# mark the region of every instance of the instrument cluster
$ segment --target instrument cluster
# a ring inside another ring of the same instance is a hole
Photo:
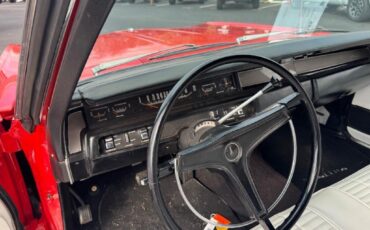
[[[138,114],[142,115],[146,112],[156,112],[171,90],[172,86],[166,86],[155,90],[151,90],[150,92],[124,99],[114,103],[110,103],[106,105],[100,106],[89,107],[86,113],[88,123],[93,127],[105,122],[124,118],[137,116]],[[191,86],[187,87],[178,99],[177,104],[180,105],[184,105],[207,100],[211,98],[215,99],[231,95],[239,92],[240,87],[238,82],[233,74],[229,74],[226,76],[222,76],[217,78],[207,79],[196,81]]]

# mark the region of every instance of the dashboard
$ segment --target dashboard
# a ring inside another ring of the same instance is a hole
[[[174,84],[165,85],[140,92],[109,102],[96,105],[90,105],[85,103],[82,110],[72,111],[68,117],[68,151],[72,161],[77,162],[75,175],[81,172],[80,165],[84,163],[84,159],[74,161],[83,149],[81,143],[85,143],[89,151],[89,156],[94,162],[94,171],[99,172],[129,165],[145,160],[146,149],[149,139],[151,130],[157,111]],[[178,99],[163,134],[163,144],[160,151],[162,155],[172,154],[178,152],[178,140],[181,130],[190,126],[198,126],[206,125],[205,121],[216,120],[236,107],[240,101],[241,95],[250,95],[256,92],[260,87],[251,87],[247,91],[243,90],[240,79],[252,74],[251,70],[239,73],[235,72],[205,76],[188,86]],[[228,123],[237,122],[254,113],[255,107],[251,106],[240,110],[232,117],[228,119]],[[270,80],[266,75],[262,75],[257,85]],[[87,175],[80,175],[81,179]],[[81,138],[86,139],[81,142]]]
[[[142,82],[138,85],[132,84],[131,90],[125,90],[128,83],[134,79],[154,77],[158,72],[153,71],[143,74],[134,73],[125,79],[124,77],[118,82],[113,81],[107,85],[101,84],[95,92],[88,86],[81,85],[73,99],[65,123],[65,132],[64,136],[65,150],[73,179],[78,180],[88,178],[94,175],[142,162],[146,160],[146,148],[149,141],[152,126],[158,109],[176,82],[171,80],[153,84]],[[179,149],[179,140],[183,130],[190,127],[196,129],[211,125],[209,121],[216,120],[233,109],[243,101],[255,93],[276,74],[266,69],[255,66],[242,64],[236,64],[206,73],[186,88],[176,103],[162,134],[159,152],[161,156],[175,154]],[[290,72],[297,76],[305,89],[317,105],[328,103],[340,97],[353,93],[357,88],[370,83],[369,48],[364,46],[328,53],[297,55],[279,60]],[[230,124],[238,122],[251,116],[256,112],[291,92],[290,88],[284,86],[265,95],[248,106],[240,110],[226,122]],[[162,71],[161,74],[174,74],[169,71]],[[333,82],[342,82],[337,86],[333,86]],[[350,82],[348,76],[353,76]]]

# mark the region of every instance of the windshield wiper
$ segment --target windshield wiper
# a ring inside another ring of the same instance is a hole
[[[194,44],[183,44],[178,46],[163,50],[157,51],[153,53],[137,55],[132,57],[119,59],[102,63],[92,68],[92,71],[95,76],[99,74],[102,71],[137,60],[143,58],[148,57],[149,61],[150,60],[158,59],[177,54],[190,51],[193,50],[210,48],[219,46],[223,46],[235,44],[232,42],[227,42],[225,43],[221,43],[209,44],[201,46],[198,46]]]
[[[247,35],[236,38],[236,43],[240,44],[239,45],[243,42],[247,41],[254,40],[262,38],[269,37],[275,35],[290,33],[292,33],[293,32],[283,31],[276,31],[278,32],[274,32],[259,34]]]
[[[98,75],[99,72],[121,65],[137,60],[141,58],[150,56],[163,53],[164,52],[166,52],[179,49],[196,47],[196,45],[192,44],[184,44],[164,50],[153,52],[155,53],[149,53],[137,55],[132,57],[124,58],[119,59],[106,62],[100,64],[92,68],[92,71],[95,76]]]
[[[187,52],[195,50],[206,49],[211,48],[224,46],[233,45],[236,43],[232,42],[222,42],[220,43],[215,43],[197,46],[198,45],[194,45],[190,47],[187,47],[183,49],[167,52],[165,52],[162,54],[154,56],[149,58],[149,60],[152,60],[164,58],[170,56]]]
[[[328,29],[321,27],[319,27],[313,30],[297,31],[278,31],[267,33],[259,34],[247,35],[240,37],[237,38],[236,41],[239,45],[244,42],[247,41],[254,40],[267,37],[284,34],[292,34],[297,35],[313,33],[318,32],[340,33],[350,32],[349,31],[336,29]]]
[[[331,28],[327,28],[320,26],[319,26],[314,29],[310,30],[306,30],[300,31],[299,30],[294,33],[299,34],[305,34],[318,32],[322,32],[337,33],[346,33],[351,31],[340,29]]]
[[[94,76],[98,75],[98,73],[104,70],[118,66],[141,58],[148,55],[149,54],[143,54],[141,55],[137,55],[132,57],[119,59],[107,62],[102,63],[92,68],[92,73],[93,71]]]

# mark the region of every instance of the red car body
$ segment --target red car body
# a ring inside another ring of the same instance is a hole
[[[11,199],[18,212],[18,216],[25,229],[63,229],[62,213],[56,179],[53,174],[50,158],[54,152],[51,147],[45,124],[48,117],[44,114],[39,125],[30,133],[23,128],[21,122],[14,118],[14,110],[16,102],[16,93],[18,69],[21,45],[13,44],[6,47],[0,58],[0,122],[0,172],[0,186]],[[119,69],[132,67],[156,61],[162,61],[233,46],[232,44],[226,46],[195,50],[159,59],[151,60],[152,54],[162,50],[173,49],[185,44],[191,44],[199,46],[208,44],[230,42],[235,42],[236,38],[247,35],[264,34],[271,32],[273,26],[257,24],[224,22],[210,22],[187,28],[126,30],[100,35],[92,51],[81,76],[81,80],[95,76],[92,69],[102,63],[144,54],[149,54],[139,58],[103,71],[99,74],[110,72]],[[41,203],[39,210],[42,218],[36,219],[33,215],[31,205],[26,186],[15,153],[23,151],[30,166],[38,191]],[[314,33],[302,35],[296,35],[292,33],[287,33],[246,41],[243,45],[277,41],[295,38],[326,35],[328,33]],[[293,32],[293,28],[273,28],[279,31]]]

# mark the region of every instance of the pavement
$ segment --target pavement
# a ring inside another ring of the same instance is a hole
[[[0,6],[0,53],[8,44],[15,43],[20,43],[21,41],[24,21],[25,15],[25,3],[12,3],[14,4],[6,3],[2,3]]]
[[[249,4],[236,4],[231,2],[226,5],[223,10],[216,10],[216,0],[208,0],[203,4],[193,1],[184,0],[181,2],[177,1],[177,5],[169,5],[168,0],[160,0],[152,5],[142,0],[136,0],[135,4],[117,1],[113,8],[103,29],[102,33],[131,28],[158,27],[174,27],[189,26],[208,21],[228,21],[251,22],[273,24],[282,4],[275,2],[262,2],[259,9],[253,9]],[[12,43],[19,43],[21,39],[24,20],[25,8],[25,3],[18,3],[12,4],[8,3],[4,3],[0,5],[0,52],[4,49],[7,44]],[[345,5],[341,7],[331,7],[324,13],[319,22],[319,26],[329,29],[339,29],[352,31],[365,30],[370,30],[370,22],[366,22],[362,23],[354,22],[347,18],[345,10]]]

